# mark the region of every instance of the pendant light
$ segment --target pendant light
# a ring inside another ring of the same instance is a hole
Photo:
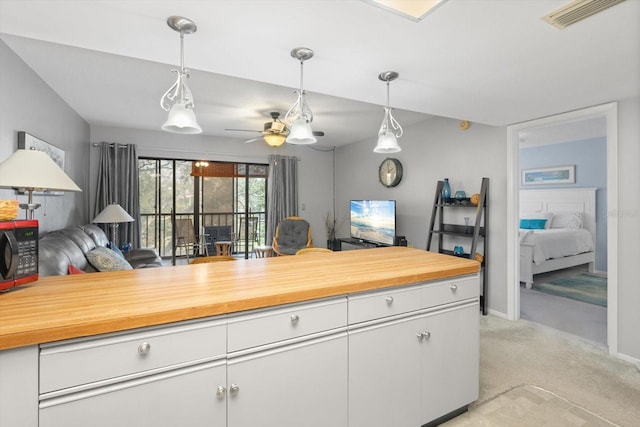
[[[169,132],[188,134],[198,134],[203,132],[198,124],[194,112],[194,100],[190,89],[188,85],[189,71],[184,68],[184,35],[196,32],[197,28],[194,22],[186,18],[178,16],[172,16],[167,19],[168,26],[174,30],[180,33],[180,70],[172,69],[171,71],[177,73],[178,77],[176,81],[165,93],[162,97],[160,103],[162,109],[169,112],[167,121],[163,124],[162,129]]]
[[[313,58],[313,50],[302,47],[298,47],[291,50],[291,56],[300,61],[300,88],[297,92],[298,98],[289,110],[285,116],[285,121],[290,127],[290,131],[286,143],[303,145],[316,143],[318,141],[313,134],[310,123],[313,121],[313,114],[306,102],[305,97],[305,93],[303,87],[303,67],[304,61]]]
[[[399,76],[398,72],[390,71],[385,71],[387,72],[380,73],[378,77],[381,81],[385,81],[387,85],[387,104],[384,109],[385,113],[378,135],[378,141],[376,146],[373,151],[376,153],[393,153],[401,151],[401,149],[396,139],[401,137],[403,133],[402,128],[392,115],[392,109],[389,103],[389,84]]]

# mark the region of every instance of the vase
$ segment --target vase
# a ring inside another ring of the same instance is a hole
[[[443,202],[448,202],[451,197],[451,189],[450,184],[448,178],[445,178],[442,190],[442,196]]]

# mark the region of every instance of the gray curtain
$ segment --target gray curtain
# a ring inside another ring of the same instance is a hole
[[[267,201],[267,219],[266,240],[268,244],[272,244],[276,228],[280,221],[286,217],[298,215],[298,188],[297,165],[298,159],[294,156],[269,155],[269,162],[268,188]]]
[[[122,144],[104,142],[100,143],[100,155],[95,207],[93,217],[97,216],[108,204],[117,203],[134,218],[135,222],[121,223],[118,228],[117,240],[120,244],[131,243],[134,248],[140,247],[140,216],[138,178],[138,159],[136,146],[132,144]],[[111,232],[107,229],[107,233]]]

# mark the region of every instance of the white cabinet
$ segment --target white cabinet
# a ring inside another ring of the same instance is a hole
[[[228,327],[230,352],[227,361],[228,397],[228,427],[274,426],[283,427],[347,427],[347,421],[347,305],[345,297],[260,311],[230,318]]]
[[[226,425],[226,413],[225,387],[226,381],[226,322],[222,320],[213,321],[209,320],[107,335],[86,339],[79,339],[43,346],[40,353],[39,427],[83,427],[89,425],[99,427],[124,426],[144,426],[171,427],[179,425],[200,426]]]
[[[431,283],[407,289],[402,295],[411,295],[412,290],[419,289],[419,309],[413,311],[410,304],[403,303],[401,310],[388,308],[387,312],[397,312],[384,318],[378,316],[385,304],[390,305],[402,300],[395,295],[385,291],[359,295],[349,299],[350,317],[352,305],[357,313],[371,312],[371,321],[357,315],[362,322],[349,324],[349,424],[353,426],[381,427],[394,426],[420,426],[466,406],[477,399],[479,384],[479,300],[479,285],[477,277]]]
[[[283,427],[347,427],[347,340],[346,331],[316,339],[305,340],[301,342],[229,359],[227,372],[229,385],[228,402],[228,427],[274,426]]]

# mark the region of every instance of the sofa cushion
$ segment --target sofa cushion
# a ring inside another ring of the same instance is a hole
[[[95,243],[95,247],[106,247],[109,243],[109,239],[103,230],[98,226],[94,224],[88,224],[81,227],[84,232],[91,237]]]
[[[91,264],[100,272],[110,271],[131,270],[132,266],[124,259],[119,256],[112,250],[104,247],[98,247],[86,253],[86,257]]]
[[[80,249],[85,254],[90,251],[96,248],[96,244],[92,238],[81,228],[76,226],[72,226],[57,231],[72,240]]]
[[[72,264],[81,269],[86,270],[88,266],[87,258],[80,248],[68,237],[58,231],[54,231],[43,236],[39,241],[38,253],[39,271],[39,276],[64,275],[68,274],[68,266]]]

